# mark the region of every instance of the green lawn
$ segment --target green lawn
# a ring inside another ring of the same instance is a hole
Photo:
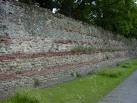
[[[32,89],[20,90],[14,97],[10,98],[9,99],[2,102],[1,100],[1,103],[97,103],[97,101],[98,101],[111,91],[120,83],[132,73],[137,69],[137,59],[133,59],[135,60],[130,60],[126,63],[125,64],[121,64],[118,66],[114,68],[107,68],[95,74],[90,75],[80,78],[76,80],[72,81],[49,88],[41,89]]]

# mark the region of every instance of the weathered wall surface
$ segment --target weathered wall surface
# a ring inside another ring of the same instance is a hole
[[[0,94],[0,98],[4,98],[14,92],[16,88],[21,87],[44,87],[59,83],[76,78],[79,75],[83,74],[87,74],[95,71],[102,67],[110,65],[115,65],[120,62],[136,56],[136,48],[135,41],[131,43],[130,41],[124,40],[119,37],[115,38],[112,33],[105,31],[100,28],[94,27],[64,16],[59,14],[53,14],[48,10],[40,8],[34,6],[30,7],[24,4],[17,3],[5,2],[0,1]],[[72,53],[72,49],[76,47],[89,47],[94,49],[86,52],[79,51],[73,52]]]

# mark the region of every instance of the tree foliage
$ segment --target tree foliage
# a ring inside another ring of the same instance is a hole
[[[131,32],[133,33],[134,29],[135,31],[134,25],[136,18],[136,12],[137,8],[136,5],[133,0],[102,0],[98,0],[97,3],[96,9],[96,13],[98,13],[96,18],[95,21],[97,25],[101,26],[106,29],[112,30],[114,32],[119,33],[127,37],[131,37]]]

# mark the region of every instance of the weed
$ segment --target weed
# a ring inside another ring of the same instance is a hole
[[[21,74],[23,72],[19,70],[15,72],[17,73],[15,74]]]

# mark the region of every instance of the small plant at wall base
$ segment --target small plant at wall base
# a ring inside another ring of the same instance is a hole
[[[80,78],[81,77],[83,76],[78,72],[76,72],[76,77]]]
[[[71,72],[71,74],[69,74],[73,77],[76,77],[79,78],[83,76],[78,72]]]
[[[33,78],[34,83],[34,87],[36,87],[40,86],[40,82],[37,78]]]
[[[69,74],[73,77],[75,77],[75,73],[73,72],[72,72]]]
[[[91,75],[96,74],[96,71],[92,71],[88,72],[88,75]]]

